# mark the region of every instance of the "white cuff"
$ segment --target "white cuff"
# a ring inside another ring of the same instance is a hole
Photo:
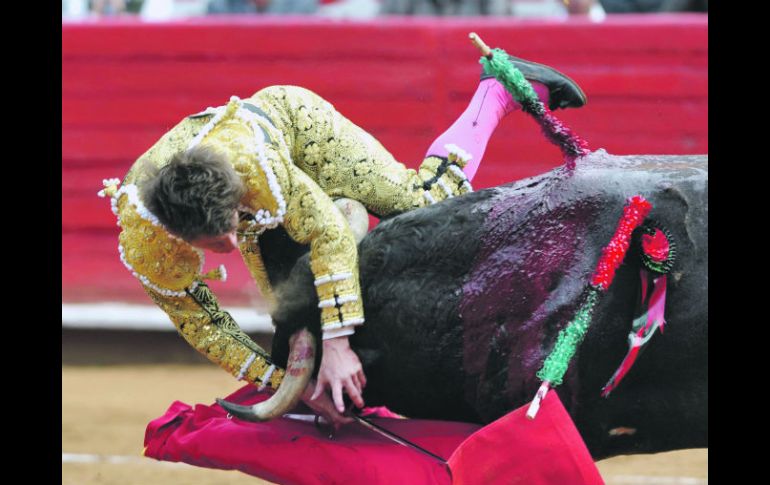
[[[451,189],[447,186],[443,180],[439,179],[438,178],[437,183],[442,189],[443,189],[447,196],[447,198],[451,198],[453,197],[453,193]]]
[[[322,333],[322,340],[326,340],[337,337],[351,335],[355,333],[355,330],[353,326],[346,326],[348,327],[343,327],[331,330],[324,330]]]
[[[357,295],[347,295],[343,296],[329,299],[323,300],[319,303],[318,308],[335,307],[338,303],[341,305],[348,302],[357,301],[358,297]]]
[[[245,361],[241,368],[238,377],[237,375],[237,380],[242,380],[246,374],[248,370],[248,369],[254,361],[258,355],[255,353],[253,351],[249,358]]]
[[[334,282],[343,280],[348,278],[352,278],[353,274],[354,273],[349,272],[345,273],[340,273],[329,275],[323,276],[315,280],[314,283],[316,287],[330,282]]]
[[[260,379],[261,383],[257,390],[261,391],[264,390],[267,386],[272,374],[276,368],[275,364],[271,364],[270,366],[263,375]]]

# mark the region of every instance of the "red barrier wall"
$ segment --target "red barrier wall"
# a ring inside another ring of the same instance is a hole
[[[122,177],[134,160],[185,115],[225,103],[231,94],[245,97],[270,84],[294,84],[310,88],[334,104],[339,111],[374,135],[405,165],[416,168],[427,146],[456,118],[472,95],[480,70],[477,53],[467,39],[467,32],[476,31],[489,45],[502,47],[513,54],[556,67],[577,81],[588,95],[588,104],[580,110],[557,111],[557,115],[596,148],[604,148],[613,153],[706,153],[708,149],[707,15],[612,16],[601,24],[578,18],[555,22],[476,18],[390,18],[373,22],[347,22],[294,18],[210,18],[174,23],[144,23],[134,20],[63,24],[62,74],[63,296],[68,302],[109,298],[146,300],[138,284],[117,258],[117,228],[107,200],[95,198],[103,178]],[[533,121],[523,115],[510,115],[502,122],[490,144],[473,186],[481,188],[541,173],[560,164],[559,151],[544,140]],[[217,287],[224,300],[243,300],[254,291],[238,258],[226,257],[231,281]]]

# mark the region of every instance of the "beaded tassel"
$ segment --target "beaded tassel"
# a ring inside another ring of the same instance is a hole
[[[636,312],[637,317],[633,321],[628,337],[629,349],[625,357],[602,390],[601,395],[606,398],[620,383],[630,370],[657,330],[662,334],[664,330],[665,320],[665,310],[667,287],[667,275],[671,270],[676,259],[676,245],[671,233],[664,228],[658,227],[656,223],[648,220],[643,229],[644,233],[641,238],[642,256],[643,267],[640,271],[640,298],[639,307]]]
[[[578,310],[573,320],[569,322],[568,326],[559,333],[555,346],[546,359],[541,370],[537,373],[537,377],[548,382],[553,386],[560,385],[572,358],[586,333],[591,321],[596,304],[599,298],[599,290],[594,287],[590,287],[584,302]]]

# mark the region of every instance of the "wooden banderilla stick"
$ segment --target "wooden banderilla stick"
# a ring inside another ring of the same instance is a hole
[[[491,60],[492,56],[492,51],[474,31],[468,35],[471,41],[479,50],[484,57]]]

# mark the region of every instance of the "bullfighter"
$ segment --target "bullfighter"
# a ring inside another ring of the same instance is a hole
[[[331,104],[309,90],[294,86],[270,86],[243,100],[234,97],[225,105],[190,115],[170,130],[134,163],[122,183],[116,179],[106,180],[104,194],[109,195],[120,226],[119,246],[121,261],[140,281],[151,299],[166,313],[189,344],[237,378],[277,390],[286,371],[275,366],[268,355],[242,331],[228,313],[219,308],[217,300],[203,280],[224,277],[221,269],[203,274],[204,249],[224,253],[238,249],[261,292],[269,303],[281,298],[280,287],[268,271],[272,254],[261,254],[259,238],[268,231],[282,230],[294,242],[308,247],[320,311],[323,340],[322,361],[316,378],[303,395],[303,400],[314,409],[323,409],[337,424],[351,421],[343,416],[343,390],[357,407],[363,407],[362,391],[367,382],[359,360],[348,344],[348,337],[365,322],[359,283],[356,239],[343,213],[335,205],[334,199],[353,199],[376,217],[388,217],[471,191],[471,182],[481,162],[488,141],[503,116],[522,108],[490,73],[483,71],[479,84],[467,108],[452,125],[431,144],[418,170],[408,169],[368,133],[344,117]],[[511,61],[530,81],[541,100],[552,109],[584,106],[587,98],[575,82],[551,67],[512,57]],[[329,387],[334,407],[325,391]]]

